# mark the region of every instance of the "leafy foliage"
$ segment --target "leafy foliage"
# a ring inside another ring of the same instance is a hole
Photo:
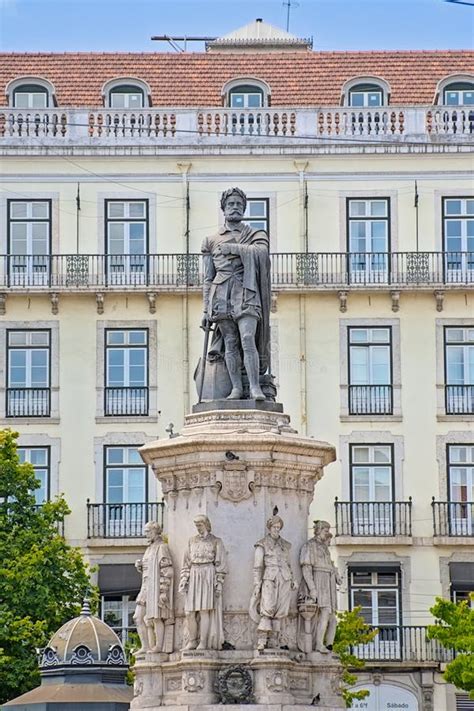
[[[83,597],[90,588],[88,568],[79,549],[70,547],[59,532],[69,511],[62,497],[38,507],[31,492],[38,486],[32,465],[19,462],[16,440],[18,433],[3,429],[0,433],[0,704],[39,685],[39,674],[37,669],[36,648],[44,646],[52,634],[65,622],[79,613]]]
[[[436,598],[436,604],[429,610],[435,618],[435,624],[428,627],[428,637],[439,641],[444,647],[456,651],[454,660],[448,663],[444,675],[445,680],[453,684],[458,688],[468,692],[471,699],[474,699],[474,609],[470,608],[469,600],[456,603],[440,598]],[[471,593],[471,600],[474,600],[474,593]]]
[[[338,613],[338,624],[333,649],[334,653],[338,655],[343,668],[342,680],[344,685],[342,693],[347,709],[351,707],[353,701],[366,698],[371,693],[367,690],[350,691],[350,687],[357,683],[357,677],[353,670],[365,668],[364,662],[352,653],[352,648],[357,645],[369,643],[374,639],[378,632],[365,623],[360,613],[360,606],[352,610]]]

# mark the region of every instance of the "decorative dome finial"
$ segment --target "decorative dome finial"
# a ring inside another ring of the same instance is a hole
[[[83,598],[83,602],[82,607],[80,614],[86,616],[91,616],[91,609],[89,600],[87,596]]]

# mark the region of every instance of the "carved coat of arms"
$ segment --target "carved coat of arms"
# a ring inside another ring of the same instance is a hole
[[[243,464],[227,464],[220,473],[222,487],[220,491],[220,496],[235,503],[242,501],[252,496],[253,472],[249,472]]]

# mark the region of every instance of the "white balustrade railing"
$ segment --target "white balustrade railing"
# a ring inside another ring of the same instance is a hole
[[[474,135],[474,107],[401,107],[357,108],[342,107],[235,109],[208,108],[202,109],[179,109],[167,108],[135,110],[87,109],[59,108],[31,110],[0,108],[0,145],[18,146],[59,145],[135,144],[145,145],[159,142],[163,144],[242,143],[271,140],[271,144],[294,139],[301,145],[305,139],[313,144],[318,139],[344,138],[359,142],[367,139],[398,142],[406,142],[409,138],[427,142],[445,137],[450,141]]]

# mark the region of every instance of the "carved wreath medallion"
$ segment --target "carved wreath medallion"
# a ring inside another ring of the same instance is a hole
[[[219,671],[216,686],[217,692],[220,696],[222,704],[249,704],[254,702],[253,691],[253,681],[251,673],[242,665],[233,665]]]

